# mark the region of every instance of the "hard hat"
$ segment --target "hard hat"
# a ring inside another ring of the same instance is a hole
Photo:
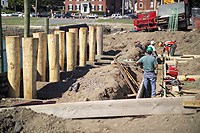
[[[148,46],[146,50],[148,52],[152,52],[153,50],[154,49],[150,46]]]
[[[155,44],[155,41],[151,41],[150,44],[153,45]]]
[[[176,43],[173,41],[166,41],[165,44],[168,44],[171,45]]]

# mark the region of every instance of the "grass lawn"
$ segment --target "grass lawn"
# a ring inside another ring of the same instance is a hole
[[[24,25],[24,18],[14,17],[2,17],[2,26],[11,26],[9,25],[15,26]],[[91,22],[104,23],[118,23],[129,24],[133,24],[133,20],[129,19],[104,19],[98,18],[100,19],[97,19]],[[51,21],[49,25],[51,26],[62,25],[68,23],[75,24],[81,22],[77,19],[73,19],[75,20],[69,19],[69,22],[66,18],[66,20],[60,19],[56,19],[58,20]],[[45,26],[45,18],[30,18],[30,22],[31,26]],[[88,20],[88,23],[90,23],[90,20]]]
[[[133,20],[131,19],[99,19],[95,22],[104,23],[104,22],[111,23],[120,23],[129,24],[133,24]]]
[[[24,25],[24,18],[14,17],[2,17],[2,26],[13,25]],[[41,26],[41,22],[42,22],[44,26],[45,22],[44,24],[45,20],[44,18],[30,18],[30,21],[31,25],[37,26]]]

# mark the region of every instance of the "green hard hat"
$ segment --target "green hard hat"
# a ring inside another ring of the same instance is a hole
[[[152,52],[153,50],[154,49],[150,46],[148,46],[146,50],[148,52]]]

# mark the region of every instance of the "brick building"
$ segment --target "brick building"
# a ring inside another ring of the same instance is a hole
[[[65,12],[75,12],[85,14],[87,14],[92,12],[99,13],[97,12],[102,13],[112,13],[121,12],[121,0],[65,0],[64,5],[65,3]]]

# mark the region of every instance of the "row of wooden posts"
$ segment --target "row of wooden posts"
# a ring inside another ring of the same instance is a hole
[[[23,64],[23,94],[25,99],[31,99],[36,98],[36,81],[46,81],[46,67],[47,57],[49,61],[49,82],[56,82],[60,80],[60,71],[73,71],[77,65],[82,67],[86,66],[87,58],[87,44],[89,39],[89,62],[93,63],[95,60],[95,54],[100,55],[103,53],[103,26],[89,26],[89,28],[85,27],[77,28],[70,28],[68,32],[57,30],[59,31],[54,31],[54,34],[48,34],[48,35],[44,32],[33,33],[33,37],[28,37],[22,38]],[[20,45],[20,36],[6,36],[6,49],[8,73],[8,80],[10,84],[9,97],[16,97],[14,98],[20,97]],[[65,56],[67,61],[65,69],[64,66]],[[77,63],[78,52],[79,54],[79,62]],[[47,49],[48,51],[48,57],[47,56]],[[89,32],[89,37],[87,36]],[[66,47],[66,52],[64,51]]]

